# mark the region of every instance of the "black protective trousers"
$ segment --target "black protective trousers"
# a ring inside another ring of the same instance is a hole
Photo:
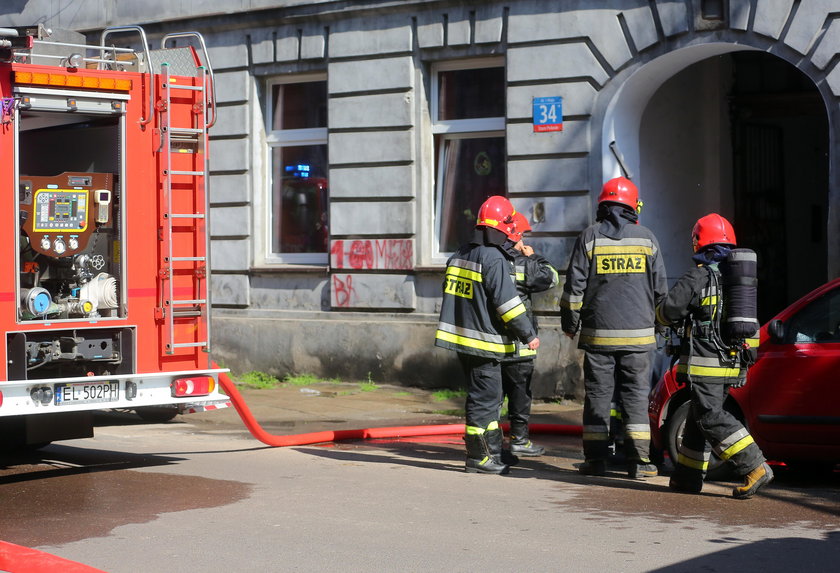
[[[585,395],[583,417],[583,447],[586,460],[607,460],[609,453],[609,433],[614,389],[621,400],[624,431],[624,447],[628,461],[649,461],[650,439],[650,427],[647,414],[648,396],[650,389],[651,351],[602,353],[587,351],[584,360]]]
[[[711,450],[721,459],[729,461],[737,475],[744,476],[765,461],[762,451],[740,421],[722,407],[729,391],[728,385],[717,382],[710,383],[694,380],[690,384],[691,404],[678,453],[676,472],[688,474],[703,472]]]
[[[502,379],[501,362],[497,359],[481,357],[462,353],[457,353],[461,364],[467,384],[467,394],[465,407],[466,425],[485,429],[493,422],[499,420],[502,397]]]
[[[502,379],[504,395],[508,397],[508,416],[511,427],[511,435],[518,435],[515,430],[520,431],[527,431],[532,403],[531,381],[534,370],[534,360],[521,360],[519,361],[507,361],[502,363]]]

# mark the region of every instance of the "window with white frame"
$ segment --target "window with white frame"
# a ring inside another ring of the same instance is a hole
[[[461,62],[448,62],[435,64],[432,69],[432,130],[434,135],[435,163],[435,258],[441,260],[471,238],[479,208],[486,198],[493,195],[506,195],[505,104],[505,73],[503,60],[494,58]]]
[[[327,147],[327,83],[323,75],[285,78],[272,80],[267,87],[269,189],[266,213],[267,242],[266,261],[272,263],[325,264],[328,260],[329,222],[328,162]]]

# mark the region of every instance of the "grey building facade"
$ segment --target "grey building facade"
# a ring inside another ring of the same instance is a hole
[[[840,273],[840,112],[840,19],[831,0],[515,0],[207,1],[200,3],[102,1],[65,8],[47,0],[32,0],[0,6],[0,27],[35,23],[82,32],[94,40],[108,26],[141,25],[151,41],[171,31],[194,30],[205,36],[214,70],[219,120],[211,132],[211,188],[213,355],[234,372],[305,373],[433,387],[457,386],[462,378],[454,355],[433,347],[444,262],[471,224],[477,204],[488,194],[505,194],[532,222],[531,244],[563,271],[577,233],[592,222],[601,183],[624,173],[638,184],[645,206],[640,219],[658,235],[672,280],[690,265],[690,229],[696,218],[715,210],[734,221],[741,245],[756,249],[762,262],[760,312],[764,321],[803,293]],[[537,296],[542,341],[534,383],[536,396],[583,396],[580,354],[559,329],[559,289]]]

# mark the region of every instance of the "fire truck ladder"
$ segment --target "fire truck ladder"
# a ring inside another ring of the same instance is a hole
[[[207,150],[208,146],[208,130],[216,121],[212,73],[203,39],[197,32],[168,34],[162,39],[160,54],[165,56],[174,55],[177,49],[167,49],[166,43],[173,38],[191,36],[199,41],[205,66],[193,67],[193,73],[184,73],[176,63],[177,75],[189,75],[200,78],[193,86],[172,80],[171,72],[172,62],[160,62],[161,97],[156,106],[160,117],[162,184],[162,219],[161,232],[163,263],[161,270],[165,352],[172,355],[180,348],[198,347],[208,353],[210,349],[209,317],[210,293],[208,285],[210,241],[207,226],[209,207]],[[174,240],[178,228],[193,228],[192,239],[199,228],[204,228],[204,241],[198,245],[194,241]],[[176,289],[176,274],[191,273],[191,295],[183,296],[184,288]],[[176,338],[176,322],[182,324],[194,318],[193,328],[184,329],[191,337],[187,340]],[[192,169],[178,169],[185,152],[193,159]],[[175,125],[187,115],[192,117],[191,125]],[[178,196],[178,194],[192,194],[192,198]],[[192,205],[191,209],[182,209],[187,204]],[[177,106],[183,108],[176,114]],[[184,111],[185,105],[192,109]]]

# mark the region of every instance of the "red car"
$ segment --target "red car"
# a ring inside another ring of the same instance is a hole
[[[757,363],[749,370],[746,385],[732,390],[724,406],[745,424],[767,458],[793,465],[829,468],[840,462],[840,277],[823,285],[789,306],[761,328]],[[653,445],[676,460],[676,450],[688,412],[688,391],[683,383],[676,382],[674,368],[667,370],[650,394],[649,409]],[[713,456],[709,468],[709,476],[726,472],[719,459]]]

